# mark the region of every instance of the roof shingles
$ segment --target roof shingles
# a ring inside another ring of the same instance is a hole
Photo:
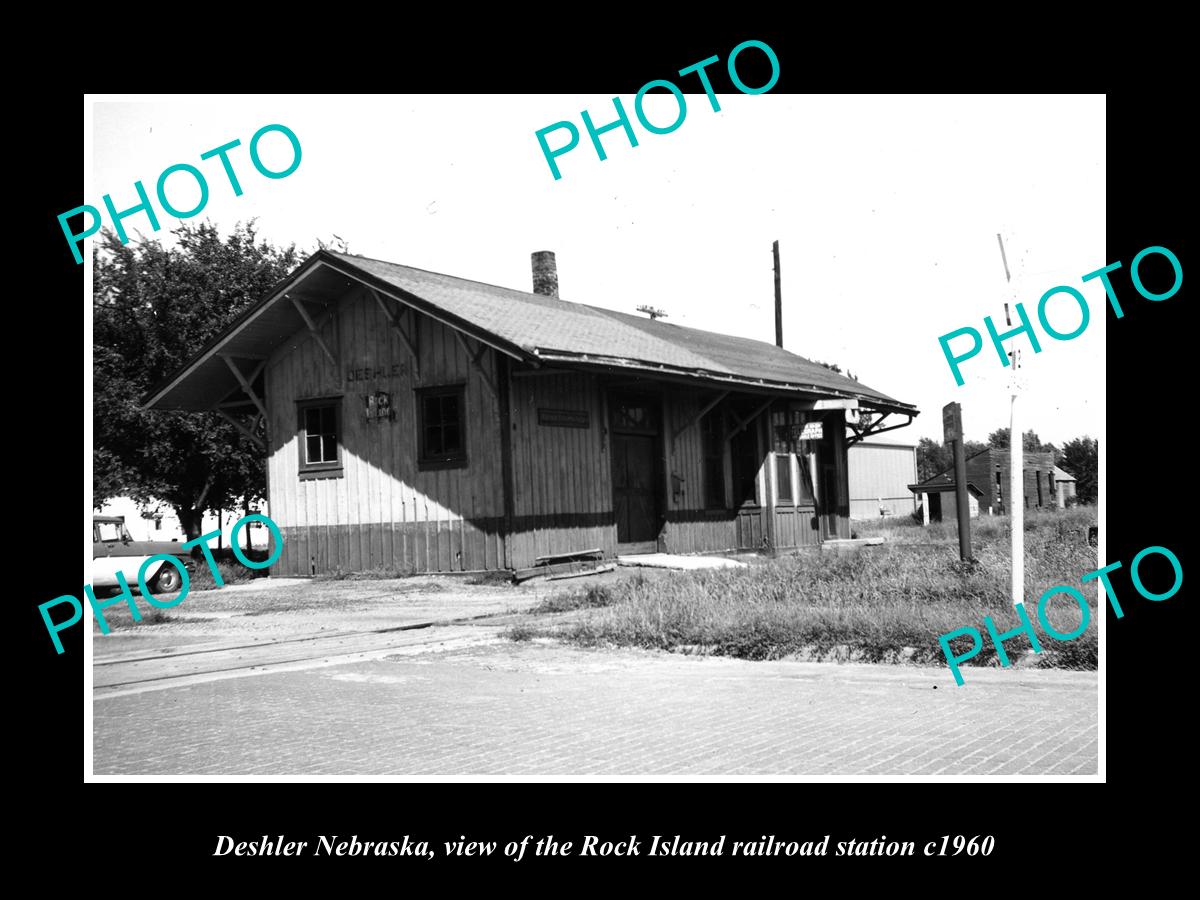
[[[218,354],[233,351],[262,357],[304,324],[290,309],[287,292],[300,280],[321,270],[385,290],[390,285],[436,316],[439,312],[478,335],[490,334],[507,350],[575,366],[595,365],[643,368],[683,377],[763,385],[767,388],[861,399],[881,409],[916,415],[915,408],[773,344],[701,330],[354,255],[321,250],[308,259],[273,290],[226,327],[182,367],[149,391],[144,403],[157,408],[206,409],[237,386]]]
[[[699,373],[708,373],[781,384],[809,386],[876,399],[900,406],[908,405],[809,360],[765,342],[690,328],[647,318],[347,254],[331,253],[334,257],[385,282],[417,296],[537,356],[569,355],[624,359]]]

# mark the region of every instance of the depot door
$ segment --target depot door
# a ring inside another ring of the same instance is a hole
[[[613,467],[614,507],[616,515],[618,542],[623,544],[655,541],[657,534],[657,514],[653,481],[654,455],[654,439],[650,435],[613,435]]]
[[[644,545],[639,550],[652,551],[660,530],[659,476],[660,440],[659,431],[658,398],[646,395],[617,394],[610,398],[613,496],[613,505],[616,522],[618,545]]]
[[[838,527],[837,510],[838,506],[837,471],[834,462],[822,461],[820,465],[819,512],[821,523],[821,536],[823,540],[838,538]]]

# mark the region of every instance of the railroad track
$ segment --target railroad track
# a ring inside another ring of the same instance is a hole
[[[402,653],[428,652],[429,645],[465,646],[494,639],[494,633],[479,632],[481,620],[502,618],[512,614],[505,612],[447,620],[421,622],[385,628],[309,635],[272,641],[208,646],[168,653],[121,656],[95,661],[93,665],[93,698],[97,699],[176,687],[196,683],[326,666]]]

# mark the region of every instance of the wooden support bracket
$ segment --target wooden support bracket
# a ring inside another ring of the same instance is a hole
[[[267,411],[263,403],[253,389],[250,382],[245,375],[238,367],[231,357],[223,354],[222,358],[233,373],[247,395],[253,402],[263,416],[267,416]],[[260,371],[261,367],[256,372]]]
[[[336,356],[330,348],[322,336],[316,324],[308,311],[300,300],[294,297],[289,298],[303,319],[309,331],[330,360],[336,366],[340,366]]]
[[[905,427],[911,424],[913,417],[911,414],[906,414],[906,422],[891,425],[887,427],[879,427],[889,414],[886,414],[878,419],[873,421],[867,428],[848,439],[847,446],[851,446],[869,437],[889,431]]]
[[[254,433],[253,428],[256,428],[259,421],[262,417],[260,413],[255,419],[254,422],[249,429],[244,424],[222,409],[218,408],[217,413],[229,422],[242,434],[258,446],[260,450],[265,452],[266,446],[264,442],[259,436]]]
[[[728,396],[731,391],[724,391],[717,394],[717,396],[703,407],[698,413],[685,424],[675,431],[672,437],[672,443],[678,439],[683,433],[695,425],[706,415]]]
[[[726,437],[726,443],[730,442],[733,438],[761,415],[775,400],[773,398],[768,400],[755,409],[745,420],[738,420],[736,414],[733,416],[737,422],[735,426]]]
[[[373,288],[367,287],[368,290],[374,298],[390,324],[413,357],[413,363],[414,373],[419,376],[419,356],[415,342],[405,330],[401,324],[400,317],[407,311],[407,307],[401,306],[401,310],[399,315],[389,308],[382,295]]]
[[[472,349],[466,337],[459,330],[454,330],[455,336],[465,351],[472,366],[477,371],[485,385],[497,401],[499,400],[499,393],[490,375],[481,364],[481,360],[487,348],[486,344],[480,342],[477,350]]]

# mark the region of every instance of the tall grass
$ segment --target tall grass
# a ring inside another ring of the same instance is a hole
[[[544,610],[589,609],[582,617],[556,628],[552,620],[522,626],[522,637],[550,633],[584,645],[620,645],[673,650],[688,649],[749,659],[773,659],[795,654],[877,661],[945,662],[937,638],[964,625],[983,629],[983,616],[990,616],[1000,632],[1019,625],[1009,596],[1010,560],[1005,518],[989,517],[976,532],[974,564],[958,561],[956,540],[937,543],[925,529],[915,528],[925,540],[897,541],[851,553],[812,553],[781,558],[763,566],[683,572],[661,579],[629,578],[607,586],[603,600],[567,594],[543,603]],[[1081,576],[1097,567],[1095,550],[1087,544],[1086,527],[1094,521],[1094,510],[1073,510],[1062,513],[1031,515],[1026,523],[1026,611],[1035,619],[1037,598],[1052,585],[1079,585]],[[1039,664],[1076,668],[1096,667],[1095,600],[1092,624],[1082,636],[1068,643],[1045,638]],[[1061,634],[1074,630],[1083,614],[1069,599],[1058,598],[1050,607],[1050,621]],[[1030,647],[1025,637],[1009,640],[1004,647],[1014,660]],[[987,664],[996,660],[993,645],[987,640],[972,664]]]
[[[853,521],[852,525],[856,536],[862,538],[883,537],[887,540],[909,543],[957,543],[957,526],[955,522],[932,522],[927,526],[910,515]],[[1048,530],[1063,539],[1075,537],[1086,540],[1088,527],[1096,524],[1096,508],[1089,506],[1077,506],[1066,510],[1026,510],[1024,517],[1024,531],[1028,534]],[[971,520],[971,534],[973,542],[986,543],[1009,539],[1009,517],[982,515]]]

